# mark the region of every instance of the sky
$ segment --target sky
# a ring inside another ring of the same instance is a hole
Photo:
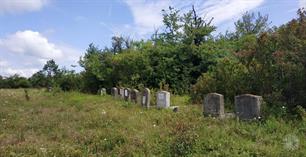
[[[247,11],[252,12],[261,12],[261,14],[268,14],[271,22],[271,26],[278,26],[287,22],[296,16],[296,12],[299,8],[306,7],[306,0],[0,0],[0,75],[7,76],[18,74],[25,77],[29,77],[34,73],[41,69],[47,60],[54,59],[60,66],[69,69],[73,69],[74,65],[78,65],[78,61],[85,52],[89,44],[93,43],[101,48],[111,45],[111,36],[120,35],[137,39],[147,39],[157,29],[162,29],[162,19],[161,10],[172,6],[178,9],[183,13],[191,9],[191,6],[194,5],[199,15],[209,19],[214,16],[213,24],[218,27],[216,33],[220,33],[234,29],[234,22],[238,20],[241,15]],[[81,71],[80,66],[74,70]]]

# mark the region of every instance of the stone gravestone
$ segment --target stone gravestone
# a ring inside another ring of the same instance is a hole
[[[50,85],[47,90],[48,92],[52,92],[52,87]]]
[[[120,90],[120,98],[123,99],[124,99],[124,88],[122,88],[118,89]]]
[[[131,101],[135,103],[138,103],[139,99],[139,91],[137,89],[133,89],[132,91],[131,89],[130,97]]]
[[[204,111],[204,116],[222,117],[221,118],[225,117],[224,110],[224,96],[220,94],[216,93],[210,93],[206,95],[204,99],[203,109]]]
[[[111,90],[111,93],[114,98],[117,98],[118,96],[118,89],[115,87],[114,86]]]
[[[124,99],[125,101],[129,101],[130,99],[130,91],[132,91],[128,88],[125,88],[124,91]]]
[[[260,110],[262,101],[262,97],[260,96],[248,94],[243,94],[245,95],[240,95],[235,97],[235,108],[236,116],[243,120],[248,120],[260,118]]]
[[[170,93],[166,91],[159,91],[158,93],[157,91],[157,95],[156,99],[157,103],[157,108],[166,108],[170,107]]]
[[[100,90],[100,94],[101,96],[106,95],[106,88],[101,88]]]
[[[145,88],[142,93],[141,98],[141,105],[144,107],[149,108],[150,106],[150,101],[151,97],[150,90],[147,88]]]

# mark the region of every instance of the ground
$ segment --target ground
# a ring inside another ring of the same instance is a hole
[[[190,105],[187,96],[171,96],[171,103],[180,106],[179,112],[175,113],[170,110],[145,109],[135,104],[117,100],[109,96],[89,95],[76,92],[59,92],[49,93],[42,90],[34,89],[28,90],[30,100],[26,100],[24,89],[11,90],[0,88],[0,157],[13,156],[74,156],[190,156],[306,156],[306,122],[299,120],[286,120],[271,117],[258,121],[247,122],[238,120],[234,118],[221,120],[212,118],[203,118],[201,105]]]

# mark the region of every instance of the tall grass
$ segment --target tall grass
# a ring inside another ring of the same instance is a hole
[[[110,96],[102,96],[88,95],[75,92],[63,93],[48,93],[42,90],[28,90],[29,101],[26,100],[24,90],[2,90],[0,92],[0,156],[69,156],[73,157],[78,156],[289,156],[306,156],[306,122],[301,120],[291,121],[272,117],[256,122],[246,122],[229,119],[222,120],[211,118],[203,118],[201,106],[188,104],[188,97],[172,97],[171,103],[180,107],[177,113],[167,110],[159,110],[154,108],[146,109],[135,104],[114,99]]]

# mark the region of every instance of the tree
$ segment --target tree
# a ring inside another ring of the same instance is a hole
[[[119,53],[121,53],[123,50],[131,48],[133,42],[130,38],[130,37],[114,36],[112,38],[112,50],[114,54]]]
[[[236,33],[235,31],[236,38],[238,38],[247,35],[253,34],[258,35],[263,32],[266,32],[269,28],[270,22],[268,22],[268,15],[262,16],[258,11],[257,16],[253,13],[245,12],[247,13],[244,13],[241,19],[234,23],[235,25]]]
[[[182,26],[180,22],[181,18],[181,17],[179,14],[179,10],[176,9],[170,6],[169,5],[169,10],[167,11],[163,9],[162,11],[163,15],[163,21],[165,28],[164,32],[160,34],[160,38],[165,42],[170,44],[174,44],[179,42],[181,41],[182,33],[181,34],[180,29]]]
[[[50,88],[56,84],[56,80],[60,77],[60,69],[59,71],[58,66],[52,58],[51,60],[47,61],[43,68],[43,72],[47,74],[47,78],[48,82],[47,84],[48,88]]]
[[[42,70],[41,70],[37,72],[32,75],[29,79],[33,87],[37,88],[46,87],[47,87],[48,83],[47,77]]]
[[[103,53],[99,48],[92,43],[91,43],[87,49],[85,54],[84,57],[80,58],[79,65],[84,68],[84,70],[81,74],[81,76],[84,82],[82,89],[83,93],[84,92],[96,93],[100,86],[101,82],[99,79],[98,75],[103,75],[103,73],[100,73],[100,70],[104,70],[101,67],[102,63],[101,60],[100,60]]]
[[[197,46],[198,46],[205,41],[206,41],[213,31],[215,31],[216,27],[211,24],[213,19],[212,17],[209,21],[206,21],[203,17],[199,17],[194,7],[195,6],[192,6],[192,10],[183,16],[182,20],[184,27],[184,42],[188,44],[193,44]]]
[[[47,61],[43,68],[43,71],[46,72],[48,77],[53,77],[59,74],[60,70],[59,72],[58,66],[52,58],[51,60]]]

